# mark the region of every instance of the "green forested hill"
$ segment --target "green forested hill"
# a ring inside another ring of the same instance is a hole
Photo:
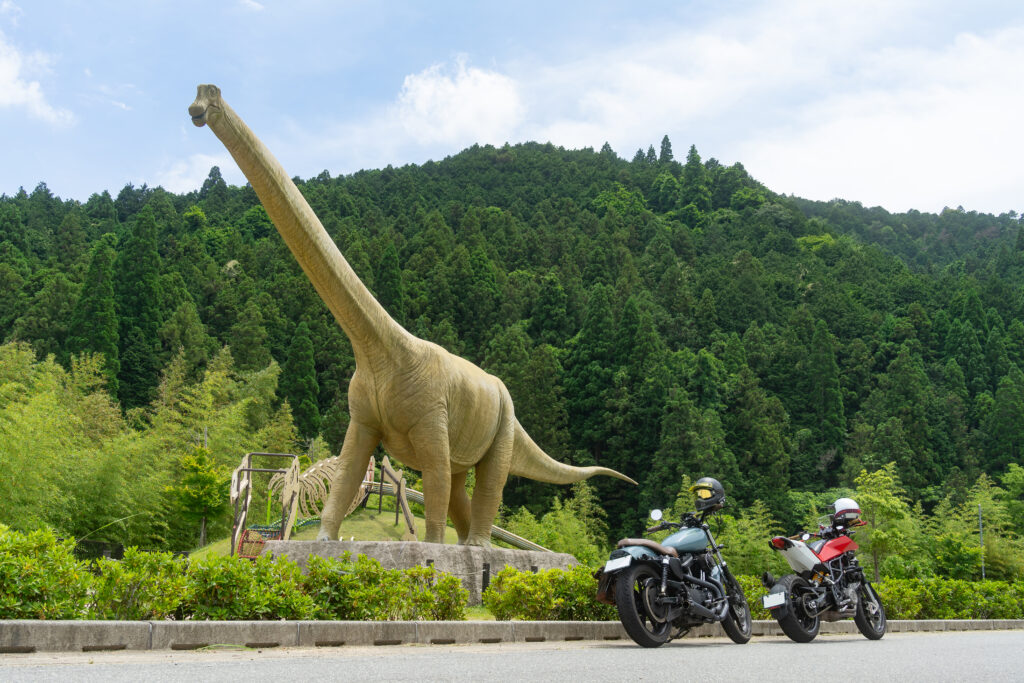
[[[894,214],[848,201],[816,202],[777,195],[735,166],[701,160],[695,148],[677,162],[667,138],[626,162],[609,149],[573,151],[542,144],[472,148],[439,162],[297,181],[351,265],[395,318],[413,332],[472,360],[506,381],[524,427],[552,456],[573,464],[605,464],[642,482],[638,489],[610,479],[593,480],[612,532],[635,531],[637,514],[672,502],[684,476],[716,475],[739,504],[766,501],[778,519],[793,521],[806,513],[807,493],[851,485],[858,473],[895,462],[903,487],[925,507],[962,500],[981,472],[997,478],[1012,464],[1024,464],[1024,243],[1019,216],[964,212]],[[354,367],[350,347],[276,233],[250,188],[227,186],[215,168],[199,192],[179,196],[143,186],[95,194],[84,204],[55,197],[42,182],[31,192],[0,197],[0,340],[28,342],[40,362],[51,353],[57,365],[28,366],[24,354],[8,347],[0,374],[0,453],[16,466],[22,451],[10,416],[37,387],[42,368],[74,391],[85,426],[96,417],[79,405],[104,387],[121,405],[92,436],[79,430],[53,446],[84,460],[115,459],[130,473],[143,453],[177,462],[221,407],[242,400],[231,428],[248,435],[209,446],[222,466],[238,461],[238,448],[286,448],[290,439],[321,436],[335,452],[344,433],[347,383]],[[543,512],[559,488],[513,478],[506,490],[505,504]],[[171,466],[147,484],[150,498],[165,495],[174,482]],[[130,515],[141,503],[125,500],[88,523]],[[103,352],[93,375],[83,369],[86,352]],[[161,433],[144,449],[129,435]],[[21,513],[6,503],[0,523]],[[75,510],[55,520],[74,525]],[[184,386],[195,405],[182,407]]]

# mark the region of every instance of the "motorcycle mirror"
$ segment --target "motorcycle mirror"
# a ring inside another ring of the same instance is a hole
[[[801,535],[801,539],[802,541],[806,541],[811,538],[810,534],[805,532]]]
[[[655,509],[650,512],[650,516],[652,520],[658,521],[662,519],[663,515],[662,511],[659,509]]]

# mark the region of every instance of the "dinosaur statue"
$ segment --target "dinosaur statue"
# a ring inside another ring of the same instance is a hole
[[[348,388],[350,421],[340,454],[341,465],[324,506],[318,540],[337,540],[340,524],[363,479],[371,455],[380,442],[395,459],[422,474],[427,542],[442,543],[447,517],[452,519],[460,544],[487,546],[506,480],[510,474],[556,484],[573,483],[601,473],[636,484],[631,478],[604,467],[574,467],[555,461],[534,443],[517,421],[509,393],[501,380],[433,343],[415,337],[394,321],[358,278],[282,166],[222,98],[219,87],[201,84],[189,113],[197,128],[207,124],[228,150],[256,192],[276,228],[352,344],[356,367]],[[475,488],[471,501],[464,486],[469,468],[475,468]]]

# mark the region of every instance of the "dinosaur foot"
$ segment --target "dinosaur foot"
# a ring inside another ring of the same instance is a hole
[[[491,545],[489,537],[479,538],[481,537],[471,537],[463,541],[460,540],[459,545],[474,546],[488,548],[492,546]]]

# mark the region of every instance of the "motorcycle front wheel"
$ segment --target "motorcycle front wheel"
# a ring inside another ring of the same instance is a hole
[[[745,644],[750,640],[752,633],[752,616],[743,589],[727,568],[725,568],[723,585],[724,585],[729,603],[729,608],[722,622],[722,627],[730,639],[736,644]]]
[[[866,638],[873,640],[881,639],[886,631],[887,624],[885,612],[880,600],[874,589],[867,581],[863,581],[858,590],[858,603],[855,614],[854,619],[858,629]]]
[[[783,576],[776,584],[784,589],[787,600],[785,615],[777,617],[778,622],[784,633],[793,641],[803,643],[812,641],[818,633],[820,626],[820,621],[817,615],[808,615],[804,605],[804,598],[805,592],[799,589],[809,585],[804,579],[794,574]]]
[[[615,601],[620,620],[629,636],[639,645],[649,648],[658,647],[668,641],[672,626],[663,616],[658,614],[659,608],[655,600],[660,589],[660,574],[647,564],[635,564],[618,576],[615,585]]]

